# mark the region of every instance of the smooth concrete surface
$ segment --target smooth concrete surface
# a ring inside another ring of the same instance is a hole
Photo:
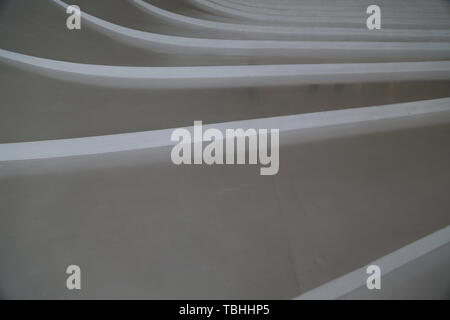
[[[368,290],[365,288],[360,288],[348,294],[341,298],[347,300],[374,300],[378,299],[401,300],[416,300],[420,299],[439,300],[450,300],[450,276],[448,270],[450,270],[450,244],[437,249],[393,272],[384,277],[384,287],[380,290]]]
[[[364,83],[348,84],[293,86],[282,87],[278,86],[257,88],[187,89],[158,89],[148,90],[104,88],[56,80],[21,71],[11,67],[2,66],[0,77],[3,89],[0,93],[2,104],[0,111],[0,138],[1,143],[40,140],[70,138],[180,127],[192,125],[194,120],[201,120],[205,123],[212,123],[313,112],[346,108],[370,106],[448,97],[450,86],[449,81]],[[274,103],[278,108],[273,108]]]
[[[366,62],[407,61],[440,60],[446,60],[450,58],[450,44],[446,42],[372,42],[350,41],[346,42],[322,41],[248,40],[237,40],[179,37],[163,34],[145,32],[128,28],[99,19],[85,12],[83,22],[112,38],[119,43],[123,42],[134,47],[143,48],[155,53],[152,65],[156,63],[161,53],[169,53],[173,59],[171,64],[182,65],[187,62],[194,65],[211,64],[257,64],[300,63]],[[5,33],[5,48],[27,54],[36,55],[35,48],[36,44],[17,42],[16,29],[14,33]],[[61,36],[75,33],[84,34],[84,29],[72,32],[59,22],[59,28],[52,29]],[[45,39],[40,46],[46,51],[37,55],[43,57],[53,57],[54,52],[48,52],[51,47],[43,46]],[[57,0],[48,2],[55,6],[61,6],[61,10],[68,5],[64,2]],[[31,25],[21,23],[19,19],[14,19],[15,24],[20,28],[27,28]],[[50,21],[57,25],[56,20],[62,15],[55,12]],[[91,58],[87,61],[78,56],[76,62],[94,63]],[[123,60],[120,64],[124,64],[129,59],[125,53],[121,51]],[[80,45],[75,38],[70,44],[75,47]],[[42,22],[44,27],[52,23],[46,19]],[[23,9],[15,8],[19,15],[23,15]],[[180,61],[174,59],[178,56],[184,56]],[[29,46],[33,46],[33,52],[28,51]],[[131,49],[132,56],[138,54]],[[37,13],[25,11],[30,15]],[[11,29],[13,23],[7,22]],[[87,46],[82,46],[86,50],[90,51]],[[55,60],[66,60],[66,57]],[[43,10],[39,4],[38,9]],[[80,41],[85,39],[81,36]],[[139,59],[133,62],[138,63]]]
[[[66,61],[82,61],[90,63],[117,65],[152,65],[156,64],[165,65],[170,64],[171,56],[153,53],[136,48],[130,48],[99,33],[86,26],[79,31],[71,31],[67,29],[65,21],[68,15],[50,1],[13,0],[13,1],[1,1],[0,20],[0,37],[2,41],[1,48],[5,49],[30,54],[41,57]],[[179,62],[183,61],[184,57],[179,57]],[[189,56],[184,59],[189,60]]]
[[[293,57],[255,57],[243,55],[232,56],[228,55],[206,54],[200,56],[196,53],[177,52],[170,52],[155,45],[155,50],[143,49],[135,46],[131,46],[117,39],[113,39],[92,28],[88,23],[80,30],[75,31],[67,30],[65,22],[67,15],[64,10],[51,1],[9,0],[1,2],[0,19],[0,36],[2,40],[2,49],[49,59],[93,64],[139,66],[188,66],[211,65],[238,65],[267,63],[272,64],[298,63],[306,60]],[[129,8],[140,14],[139,10],[128,4]],[[324,58],[316,59],[312,58],[307,61],[324,61]],[[128,21],[133,20],[132,16]]]
[[[310,16],[304,16],[300,17],[296,16],[288,16],[256,13],[254,12],[244,11],[230,7],[225,6],[209,0],[185,0],[199,7],[212,12],[215,13],[238,17],[245,19],[250,19],[262,21],[269,21],[279,23],[288,23],[300,25],[329,26],[355,26],[362,25],[366,22],[367,16],[361,15],[361,18],[336,17]],[[450,25],[450,23],[447,18],[438,19],[432,18],[417,19],[415,18],[383,18],[383,22],[386,27],[403,28],[437,28],[447,29]],[[444,7],[445,9],[449,7]]]
[[[315,56],[325,59],[347,59],[351,57],[357,61],[361,59],[369,59],[373,62],[389,60],[390,61],[397,61],[405,56],[415,59],[442,60],[450,58],[450,45],[446,42],[430,42],[404,43],[382,42],[344,41],[340,42],[332,41],[295,41],[273,40],[240,40],[196,38],[173,36],[138,31],[133,29],[125,28],[97,18],[84,12],[84,21],[88,21],[94,27],[106,32],[112,37],[122,39],[137,46],[155,50],[163,50],[167,52],[182,52],[206,54],[261,56],[271,56],[296,57],[300,59],[311,58],[313,51]],[[65,9],[70,5],[59,0],[53,0],[53,2]]]
[[[447,299],[449,294],[447,285],[448,277],[447,272],[450,260],[446,252],[450,247],[450,226],[447,226],[374,261],[361,268],[346,274],[323,285],[305,293],[294,299],[297,300],[325,300],[348,299],[361,299],[368,295],[382,299],[401,299],[408,296],[425,299]],[[374,268],[378,268],[378,284],[374,287],[368,287],[371,282],[369,276],[373,277]],[[427,282],[422,291],[419,287]],[[439,253],[444,255],[439,257]]]
[[[450,226],[450,148],[449,76],[448,1],[380,0],[379,4],[387,11],[382,32],[365,40],[365,15],[357,17],[367,3],[350,0],[260,0],[144,0],[149,4],[179,16],[150,15],[128,0],[73,0],[85,10],[81,31],[68,31],[65,25],[67,15],[62,1],[2,0],[0,4],[0,152],[15,144],[40,146],[47,139],[63,157],[28,160],[0,161],[0,299],[134,299],[290,299],[317,289]],[[66,149],[77,149],[71,138],[100,139],[106,134],[116,146],[121,135],[130,133],[130,145],[141,144],[139,132],[193,125],[193,120],[222,124],[237,120],[270,125],[270,116],[321,121],[316,111],[330,111],[324,115],[346,114],[352,120],[340,125],[338,116],[314,129],[292,120],[288,129],[280,131],[280,172],[273,176],[260,176],[260,165],[173,165],[170,146],[96,154],[69,156]],[[383,295],[356,289],[340,298],[350,299],[411,298],[448,298],[450,284],[447,272],[450,254],[447,244],[432,251],[422,250],[419,258],[383,276]],[[67,265],[80,265],[82,272],[82,291],[66,290]],[[274,12],[296,7],[307,11],[303,17]],[[196,25],[176,22],[181,16],[195,19]],[[359,106],[364,108],[371,121],[361,122]],[[270,28],[272,34],[265,35],[261,28]],[[387,109],[394,117],[385,117]]]
[[[229,129],[234,130],[267,130],[267,128],[275,128],[280,132],[312,128],[317,128],[362,122],[377,121],[383,119],[390,119],[436,113],[450,112],[450,98],[426,100],[414,102],[359,108],[354,108],[293,115],[217,123],[202,126],[204,131],[211,129],[225,131]],[[175,145],[176,141],[171,140],[175,128],[165,129],[79,138],[63,139],[0,144],[0,161],[9,161],[77,156],[146,149],[150,148]],[[182,127],[194,136],[193,143],[199,143],[210,140],[196,135],[194,126]]]
[[[149,0],[148,2],[155,5],[160,8],[173,12],[185,15],[192,17],[199,18],[207,20],[224,22],[231,23],[257,24],[261,25],[261,23],[251,21],[243,19],[238,17],[234,17],[224,14],[221,12],[211,12],[200,7],[192,4],[187,1],[157,0]]]
[[[118,153],[108,155],[0,163],[2,213],[0,224],[0,284],[3,298],[236,298],[291,298],[344,274],[448,225],[450,204],[446,191],[450,188],[449,151],[450,127],[440,114],[344,126],[298,131],[282,136],[280,173],[273,177],[260,177],[258,168],[253,166],[174,166],[170,160],[170,148],[156,148],[145,151]],[[83,270],[83,290],[74,293],[65,289],[65,268],[70,264],[78,264]],[[298,142],[310,135],[311,141]]]
[[[369,0],[362,0],[354,1],[350,0],[346,1],[332,0],[312,0],[308,1],[302,0],[301,1],[295,0],[290,1],[280,0],[275,1],[271,0],[267,1],[261,0],[225,0],[222,2],[237,5],[243,5],[254,8],[267,8],[289,10],[287,9],[312,8],[323,10],[330,10],[334,9],[339,10],[356,10],[365,8],[373,3]],[[390,0],[382,1],[378,0],[377,3],[391,9],[410,11],[415,11],[420,10],[434,12],[441,10],[448,5],[448,0],[429,0],[426,2],[418,0],[419,1],[405,0]],[[336,4],[336,7],[331,6]]]
[[[322,84],[370,82],[429,80],[448,80],[450,73],[450,61],[444,61],[369,63],[308,64],[260,65],[234,66],[202,66],[180,67],[147,67],[98,65],[68,62],[37,57],[0,49],[0,61],[31,73],[36,73],[60,80],[105,87],[142,89],[161,88],[169,89],[178,88],[199,88],[208,89],[213,88],[250,87]]]
[[[213,3],[221,5],[225,7],[240,10],[246,12],[251,12],[263,14],[304,17],[304,16],[341,17],[361,17],[364,9],[371,5],[370,0],[365,7],[350,7],[336,3],[330,2],[328,6],[317,6],[298,3],[300,6],[287,8],[269,8],[262,6],[257,6],[246,3],[240,3],[224,0],[207,0]],[[436,18],[442,18],[446,19],[450,18],[450,5],[445,11],[445,7],[442,7],[440,11],[429,12],[421,10],[424,6],[415,7],[413,3],[405,4],[406,10],[401,10],[404,8],[392,7],[392,1],[385,4],[384,3],[376,2],[383,7],[383,16],[393,18],[402,18],[406,17],[419,19]]]
[[[263,25],[308,26],[314,25],[317,27],[329,26],[327,27],[350,27],[358,26],[360,22],[350,22],[342,20],[337,23],[332,21],[330,22],[321,18],[329,16],[331,12],[345,12],[360,13],[359,18],[367,17],[366,10],[371,3],[363,5],[344,5],[333,2],[327,4],[311,3],[314,5],[302,5],[298,6],[298,2],[294,7],[288,7],[291,11],[296,8],[302,11],[309,11],[314,10],[318,13],[305,16],[306,20],[301,17],[285,17],[272,14],[261,15],[256,7],[252,6],[252,11],[244,11],[230,7],[226,2],[215,3],[208,0],[184,0],[180,1],[172,0],[145,0],[158,6],[179,13],[184,13],[189,16],[203,18],[210,20],[229,22],[241,22],[247,24]],[[448,12],[448,3],[441,4],[440,6],[422,5],[415,4],[410,7],[405,5],[400,4],[392,5],[392,1],[388,3],[383,3],[383,8],[389,12],[393,11],[397,12],[399,11],[413,13],[424,12],[427,17],[427,13],[438,13],[438,16],[444,12]],[[416,21],[412,18],[407,28],[435,28],[434,24],[429,25],[423,24],[415,26]],[[390,28],[404,28],[406,25],[399,24],[385,25]],[[391,22],[397,22],[393,18]],[[258,3],[259,9],[262,4]],[[314,16],[320,20],[314,19]]]
[[[134,29],[151,32],[170,35],[184,36],[197,38],[250,39],[251,37],[234,32],[215,32],[211,30],[205,29],[201,26],[185,26],[181,28],[177,25],[171,23],[157,15],[150,16],[138,9],[138,7],[133,5],[133,1],[123,0],[97,0],[93,1],[87,0],[75,0],[70,3],[75,3],[84,11],[95,16],[113,23]],[[171,4],[177,7],[183,7],[183,1],[178,1]],[[167,5],[167,1],[163,1],[160,5]],[[212,21],[208,15],[205,21]],[[160,8],[158,3],[157,8]]]
[[[147,1],[141,0],[128,0],[139,9],[151,15],[153,19],[147,19],[147,21],[154,20],[154,17],[162,18],[172,24],[178,24],[184,26],[175,30],[189,30],[186,26],[194,27],[216,31],[213,33],[208,33],[208,37],[212,34],[217,38],[227,37],[233,39],[244,39],[242,38],[260,39],[311,40],[344,40],[349,41],[354,40],[373,41],[441,41],[450,39],[450,31],[444,30],[413,30],[381,29],[374,33],[367,29],[355,28],[330,28],[304,27],[300,28],[292,27],[257,25],[251,25],[239,23],[229,23],[195,18],[164,9]],[[106,10],[99,10],[94,14],[101,15]],[[98,3],[90,1],[89,4]]]
[[[300,1],[296,0],[292,1],[271,1],[247,0],[243,1],[233,0],[224,0],[222,3],[235,6],[237,5],[249,7],[256,10],[261,9],[292,10],[298,9],[309,10],[319,10],[320,12],[333,11],[357,11],[364,10],[370,5],[374,3],[369,0],[361,1],[355,1],[351,0],[347,1],[338,1],[334,0],[324,1],[317,0],[305,1],[304,0]],[[405,0],[403,1],[396,0],[388,0],[384,1],[377,1],[377,4],[388,10],[407,12],[430,12],[437,13],[448,8],[448,0],[442,0],[414,1]]]

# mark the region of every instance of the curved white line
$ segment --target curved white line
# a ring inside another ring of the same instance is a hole
[[[380,267],[383,276],[414,261],[439,248],[450,244],[450,225],[440,230],[412,243],[393,252],[367,265],[376,265]],[[366,268],[361,268],[305,293],[294,299],[297,300],[333,300],[338,299],[366,285],[366,281],[368,276],[366,272]]]
[[[345,28],[307,27],[303,28],[295,27],[271,26],[264,26],[240,24],[228,23],[199,19],[164,10],[143,0],[128,0],[138,8],[149,13],[165,19],[172,22],[216,30],[223,30],[248,34],[248,33],[263,34],[292,35],[313,36],[332,37],[335,41],[339,36],[343,36],[347,40],[349,36],[358,36],[365,39],[371,39],[373,38],[382,40],[390,39],[403,38],[403,40],[414,39],[425,39],[430,37],[440,39],[450,40],[450,31],[446,30],[421,30],[383,29],[372,32],[364,28]]]
[[[426,59],[433,59],[442,60],[450,58],[450,43],[442,42],[409,42],[401,43],[387,42],[307,41],[250,40],[234,40],[212,39],[193,38],[156,34],[132,29],[114,24],[82,12],[82,18],[93,26],[111,35],[117,39],[147,49],[182,52],[193,52],[212,53],[224,55],[237,55],[247,54],[263,56],[284,56],[309,57],[313,51],[315,56],[324,56],[348,58],[353,54],[357,56],[367,56],[380,58],[384,53],[384,58],[401,59],[408,51],[414,54],[418,53]],[[69,6],[61,0],[51,0],[65,9]]]
[[[207,0],[213,3],[229,8],[239,10],[245,12],[249,12],[267,15],[296,16],[296,17],[311,16],[336,17],[351,17],[355,18],[362,17],[366,17],[366,7],[356,8],[357,10],[352,9],[348,7],[342,7],[338,5],[318,6],[304,6],[299,8],[281,9],[277,9],[253,6],[246,4],[239,4],[224,0]],[[409,10],[395,10],[389,9],[381,5],[383,9],[382,14],[383,17],[398,18],[402,18],[404,17],[418,19],[428,19],[432,18],[445,19],[449,19],[450,17],[446,12],[442,10],[433,12],[424,12],[420,10],[413,12]]]
[[[275,1],[247,0],[244,2],[232,0],[224,0],[224,2],[229,3],[244,5],[256,8],[281,9],[286,10],[297,9],[295,8],[301,9],[330,7],[330,4],[334,5],[338,9],[346,10],[353,9],[364,9],[372,3],[370,0],[365,3],[355,3],[355,1],[333,1],[329,2],[313,1],[309,3],[299,3],[299,1]],[[407,11],[409,10],[414,11],[418,10],[427,12],[432,11],[437,12],[446,7],[441,3],[430,3],[430,1],[425,2],[423,1],[413,2],[408,0],[401,3],[394,3],[390,0],[385,2],[378,0],[376,4],[389,8],[395,8]]]
[[[351,24],[360,25],[362,28],[366,26],[367,15],[362,14],[360,19],[355,18],[335,17],[294,17],[275,15],[267,15],[243,11],[223,6],[208,0],[185,0],[196,6],[220,14],[225,14],[237,17],[254,20],[284,23],[288,22],[291,23],[322,23]],[[450,27],[450,23],[448,19],[423,19],[419,21],[419,19],[395,18],[383,18],[383,25],[396,25],[419,26],[433,26]]]
[[[31,56],[0,49],[0,60],[14,65],[23,69],[37,72],[55,78],[91,84],[118,87],[146,88],[155,87],[165,88],[172,87],[182,87],[186,88],[199,87],[207,88],[218,87],[253,86],[301,84],[345,83],[383,81],[432,80],[450,79],[450,61],[426,62],[376,63],[324,64],[263,65],[221,66],[169,67],[136,67],[83,64],[53,60]]]
[[[156,147],[169,146],[176,144],[170,139],[173,129],[163,129],[150,131],[81,138],[0,144],[0,161],[10,161],[36,159],[64,157],[98,154],[145,149]],[[274,128],[284,131],[327,126],[408,116],[445,111],[450,111],[450,98],[440,99],[396,104],[373,107],[356,108],[296,115],[219,123],[204,126],[205,130],[209,128],[215,128],[221,130],[242,128],[267,129]],[[185,127],[192,133],[194,127]]]
[[[355,4],[355,2],[344,3],[336,1],[326,4],[317,2],[317,1],[310,3],[284,3],[280,2],[270,3],[259,1],[255,2],[251,1],[239,2],[227,0],[220,0],[220,3],[232,8],[247,10],[254,10],[267,13],[294,11],[313,11],[323,13],[351,12],[359,14],[364,13],[366,8],[371,4],[371,2]],[[424,6],[424,2],[413,3],[409,1],[406,3],[394,5],[392,1],[385,3],[378,1],[376,4],[380,5],[383,9],[396,12],[408,14],[425,13],[429,14],[444,13],[441,11],[446,9],[445,5],[433,6],[427,4]],[[213,2],[219,2],[218,0],[210,0]]]

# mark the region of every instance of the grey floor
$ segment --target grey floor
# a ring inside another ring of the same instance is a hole
[[[280,139],[280,172],[274,176],[260,176],[258,166],[175,166],[170,160],[170,147],[74,157],[0,162],[0,299],[290,299],[348,273],[450,224],[450,111],[399,118],[282,132]],[[50,78],[0,62],[0,145],[10,143],[105,135],[192,125],[194,120],[212,123],[390,104],[450,97],[450,80],[259,87],[208,89],[116,89],[95,85],[91,86]],[[0,4],[0,48],[49,59],[107,65],[161,66],[236,65],[282,63],[349,62],[335,59],[324,61],[312,56],[305,60],[297,58],[210,55],[155,52],[128,46],[86,27],[80,32],[68,32],[65,26],[66,13],[49,1],[3,0]],[[100,18],[128,27],[157,33],[209,38],[246,39],[251,36],[179,26],[146,14],[125,0],[71,1]],[[419,280],[408,293],[387,289],[388,298],[450,298],[450,276],[443,277],[439,288],[427,286],[425,272],[414,274]],[[258,23],[210,12],[184,1],[146,1],[171,11],[208,20],[254,24]],[[73,263],[82,268],[82,291],[66,290],[66,267]],[[448,263],[449,251],[442,249],[430,254],[437,265],[421,261],[422,269],[430,273]],[[342,298],[375,298],[362,289]],[[389,276],[390,282],[403,281],[398,272]],[[424,60],[405,56],[401,61]]]

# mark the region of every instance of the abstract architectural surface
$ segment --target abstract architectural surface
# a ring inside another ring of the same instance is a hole
[[[442,0],[377,0],[381,13],[381,29],[367,28],[369,0],[70,0],[2,0],[0,10],[0,298],[84,299],[113,298],[168,299],[450,298],[450,196],[450,2]],[[194,121],[202,121],[206,129],[279,129],[279,173],[264,177],[256,165],[175,165],[171,159],[173,129],[193,129]],[[379,264],[383,277],[381,290],[366,289],[367,265]],[[82,271],[82,290],[66,289],[66,267],[77,264]],[[81,7],[81,28],[68,29],[68,6]]]

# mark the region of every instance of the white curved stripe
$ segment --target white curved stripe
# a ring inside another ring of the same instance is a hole
[[[441,60],[450,58],[450,43],[442,42],[409,43],[377,42],[299,41],[255,40],[234,40],[212,39],[193,38],[156,34],[132,29],[114,24],[82,12],[83,21],[89,22],[93,26],[105,32],[118,39],[143,48],[157,50],[187,53],[185,52],[219,53],[223,55],[240,55],[247,54],[263,56],[280,56],[285,57],[289,56],[304,57],[310,56],[313,50],[315,56],[349,58],[352,54],[357,57],[368,56],[372,58],[383,56],[385,58],[399,59],[409,52],[413,54],[419,54],[428,60],[436,59]],[[68,8],[67,4],[59,0],[51,0],[64,8]]]
[[[283,1],[267,2],[258,0],[254,1],[244,1],[222,0],[223,3],[234,5],[243,6],[251,8],[260,9],[287,10],[347,10],[363,10],[373,3],[370,1],[366,1],[366,3],[352,1],[348,2],[334,1],[326,3],[318,1],[308,2],[281,2]],[[377,4],[383,7],[383,8],[401,10],[404,12],[439,12],[446,8],[443,4],[433,5],[428,1],[425,3],[422,1],[414,3],[410,1],[396,4],[391,1],[385,2],[377,1]]]
[[[239,10],[223,6],[208,0],[185,0],[196,6],[214,13],[231,15],[231,16],[255,20],[276,22],[283,23],[332,23],[349,25],[350,24],[360,25],[362,27],[366,26],[367,15],[363,13],[362,14],[360,19],[356,18],[334,17],[294,17],[275,15],[267,15],[250,12],[246,12]],[[423,19],[393,18],[383,18],[383,25],[394,25],[417,26],[431,26],[450,27],[449,19],[439,19],[427,18]]]
[[[334,41],[340,36],[347,40],[349,36],[358,36],[362,38],[386,40],[400,38],[404,40],[434,38],[446,40],[450,40],[450,30],[421,30],[383,29],[373,32],[364,28],[349,28],[303,27],[305,28],[282,26],[264,26],[240,24],[228,23],[194,18],[165,10],[151,4],[143,0],[128,0],[138,8],[142,10],[172,22],[216,30],[237,32],[244,33],[288,35],[297,35],[323,37],[332,37]]]
[[[380,267],[382,275],[385,275],[416,260],[437,249],[450,244],[450,225],[440,230],[395,251],[367,265],[376,265]],[[333,300],[338,299],[352,292],[357,289],[365,286],[367,278],[366,268],[363,267],[348,274],[325,284],[317,288],[307,292],[294,299],[299,300]]]
[[[336,17],[367,17],[366,12],[367,6],[359,8],[344,7],[344,8],[338,5],[320,6],[303,6],[299,8],[281,9],[266,8],[244,4],[239,4],[224,0],[207,0],[213,3],[229,8],[249,12],[267,15],[271,15],[294,16],[298,17],[309,16]],[[431,18],[446,19],[450,18],[449,14],[442,10],[433,12],[424,12],[420,9],[413,12],[406,10],[387,8],[382,5],[382,17],[399,18],[405,17],[421,19],[423,18],[427,19]]]
[[[229,0],[224,0],[225,3],[229,3],[250,6],[257,8],[282,9],[302,9],[324,7],[336,7],[336,9],[344,9],[342,10],[367,8],[369,5],[374,4],[373,1],[358,2],[352,1],[339,1],[335,0],[331,1],[319,1],[317,0],[308,2],[302,1],[303,2],[295,1],[272,1],[250,0],[243,1]],[[430,0],[424,1],[420,0],[415,2],[408,0],[401,2],[393,2],[392,0],[386,1],[381,1],[379,0],[375,3],[383,7],[400,9],[406,11],[411,10],[438,11],[446,7],[442,2],[436,3],[431,3]]]
[[[196,87],[208,88],[213,87],[255,86],[276,85],[302,84],[345,83],[383,81],[434,80],[450,79],[450,61],[432,62],[373,63],[327,64],[262,65],[224,66],[168,67],[140,67],[114,66],[83,64],[40,58],[0,49],[0,60],[14,65],[23,69],[40,73],[55,78],[97,85],[120,87],[143,88],[158,87],[162,88],[175,87],[189,88]]]
[[[0,144],[0,161],[9,161],[76,156],[135,150],[174,145],[176,143],[170,140],[173,129],[165,129],[142,132],[119,134],[81,138]],[[221,130],[242,128],[247,129],[251,128],[260,129],[277,129],[284,131],[327,126],[408,116],[445,111],[450,111],[450,98],[440,99],[396,104],[373,107],[356,108],[286,116],[220,123],[203,126],[205,129],[214,128]],[[186,127],[192,134],[194,127]]]

